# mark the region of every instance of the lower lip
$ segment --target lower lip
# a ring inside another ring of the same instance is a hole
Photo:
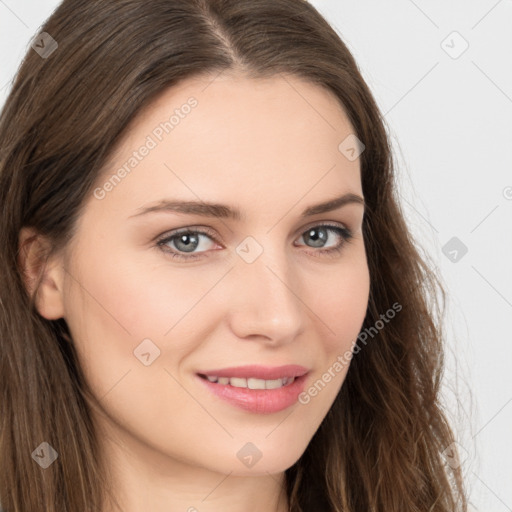
[[[211,382],[197,375],[197,378],[215,395],[237,407],[254,413],[265,414],[278,412],[287,408],[298,402],[298,397],[303,390],[307,374],[295,379],[292,384],[276,389],[254,390],[246,388],[240,388],[229,385],[225,385]]]

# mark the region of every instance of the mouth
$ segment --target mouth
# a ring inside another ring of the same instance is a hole
[[[309,372],[305,367],[294,365],[277,367],[249,366],[200,372],[196,374],[198,381],[203,383],[204,388],[218,398],[238,408],[252,413],[265,414],[279,412],[298,403],[298,396],[303,391]]]

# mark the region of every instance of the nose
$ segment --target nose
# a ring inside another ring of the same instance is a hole
[[[300,277],[283,249],[278,250],[265,247],[259,256],[252,262],[241,256],[236,258],[235,267],[230,274],[230,296],[226,303],[227,313],[232,331],[241,339],[250,339],[254,340],[260,338],[274,344],[285,344],[293,341],[303,331],[305,322],[307,318],[306,311],[307,297],[301,297]]]

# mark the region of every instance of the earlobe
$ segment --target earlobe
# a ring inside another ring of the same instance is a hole
[[[24,227],[20,232],[18,258],[23,280],[28,293],[32,297],[35,293],[38,280],[42,276],[41,282],[35,298],[35,305],[40,315],[49,320],[58,319],[64,317],[63,296],[63,266],[57,258],[52,261],[46,261],[50,246],[46,239],[31,228]]]

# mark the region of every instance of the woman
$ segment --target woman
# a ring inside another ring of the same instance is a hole
[[[0,119],[1,160],[0,164],[2,308],[1,395],[2,402],[0,499],[6,511],[246,511],[450,511],[467,509],[459,464],[447,463],[446,449],[454,459],[454,438],[438,402],[443,349],[435,292],[443,290],[415,248],[397,201],[390,149],[382,116],[349,51],[336,33],[311,5],[299,0],[216,0],[118,1],[64,0],[44,25],[21,67]]]

